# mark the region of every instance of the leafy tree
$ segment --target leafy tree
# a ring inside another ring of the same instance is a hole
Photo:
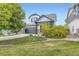
[[[9,22],[8,21],[10,20],[11,16],[12,15],[10,11],[9,12],[6,6],[6,4],[0,4],[0,29],[4,29],[2,28],[6,29],[9,25]]]
[[[25,18],[25,14],[23,10],[22,9],[19,4],[15,3],[7,3],[3,4],[0,4],[0,29],[7,29],[12,31],[13,32],[18,32],[22,27],[23,29],[24,24],[25,24],[23,20]]]

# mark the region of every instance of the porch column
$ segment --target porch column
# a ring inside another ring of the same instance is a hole
[[[37,34],[40,34],[40,25],[37,26],[37,32],[38,30]]]
[[[36,25],[36,34],[38,34],[38,30],[37,29],[38,23],[36,22],[35,21]]]
[[[39,26],[38,22],[36,22],[36,34],[39,34],[40,32],[40,24]]]

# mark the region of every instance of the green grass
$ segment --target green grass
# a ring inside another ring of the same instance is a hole
[[[0,36],[6,36],[4,35],[0,33]]]
[[[8,40],[0,41],[0,45],[10,44],[13,45],[20,45],[32,42],[35,42],[45,40],[45,39],[40,37],[28,36],[29,37],[25,37],[12,40]]]
[[[53,40],[47,41],[43,39],[45,38],[36,37],[28,36],[30,37],[26,37],[19,39],[15,40],[17,39],[13,40],[3,41],[0,41],[0,44],[14,44],[14,46],[7,46],[3,47],[5,46],[0,47],[0,55],[5,56],[76,56],[74,55],[79,56],[79,42],[72,41],[58,40]]]

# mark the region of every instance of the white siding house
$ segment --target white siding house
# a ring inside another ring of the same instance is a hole
[[[79,29],[79,19],[76,19],[74,20],[68,24],[69,28],[71,34],[78,33]]]
[[[79,4],[78,3],[76,4],[72,4],[74,5],[70,8],[69,8],[66,21],[68,24],[69,29],[71,34],[79,34]]]

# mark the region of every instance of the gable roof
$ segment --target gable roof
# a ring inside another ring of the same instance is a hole
[[[77,16],[74,15],[70,17],[69,15],[71,10],[73,9],[72,13],[73,11],[74,13],[74,8],[75,10],[76,6],[79,6],[79,3],[76,3],[72,4],[72,5],[68,10],[67,17],[65,21],[67,23],[68,23],[72,22],[75,18],[79,18],[78,16],[79,16],[79,15],[75,15]]]
[[[29,20],[31,17],[37,16],[38,16],[38,18],[36,17],[37,19],[33,22],[40,22],[41,18],[45,17],[46,18],[50,20],[48,21],[56,21],[56,14],[50,14],[44,15],[32,14],[33,15],[29,16]]]
[[[29,19],[33,16],[39,16],[40,18],[40,15],[38,14],[33,14],[28,17]]]
[[[48,14],[46,15],[49,19],[54,20],[56,18],[56,14]]]
[[[49,14],[45,15],[42,15],[39,17],[40,18],[36,20],[36,22],[40,22],[41,18],[45,17],[46,18],[50,20],[48,21],[56,21],[56,14]]]

